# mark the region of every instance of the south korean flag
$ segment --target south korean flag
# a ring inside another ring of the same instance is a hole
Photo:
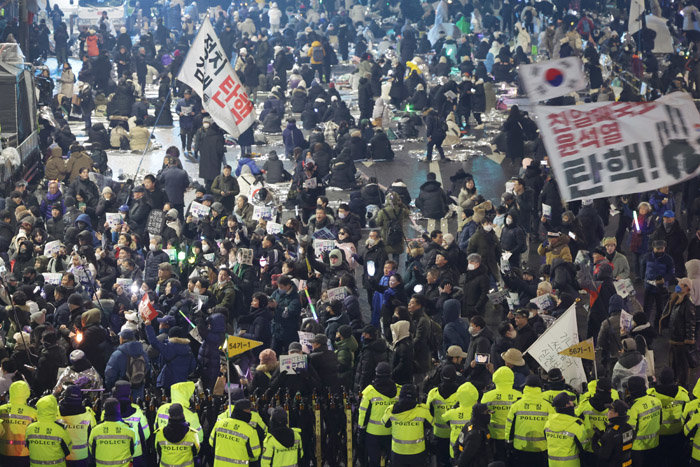
[[[587,83],[586,77],[581,60],[575,56],[559,59],[519,66],[518,70],[521,82],[527,93],[528,97],[531,102],[543,101],[568,94],[586,87]]]

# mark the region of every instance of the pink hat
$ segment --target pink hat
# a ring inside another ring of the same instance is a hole
[[[260,363],[269,366],[273,366],[277,364],[277,357],[275,351],[271,349],[264,349],[259,355]]]

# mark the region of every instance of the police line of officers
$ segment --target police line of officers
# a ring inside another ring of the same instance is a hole
[[[391,370],[387,363],[378,364],[375,381],[363,390],[357,418],[361,439],[357,446],[365,465],[380,466],[384,458],[392,467],[420,465],[429,461],[431,444],[439,465],[486,466],[494,460],[513,465],[571,467],[582,465],[626,466],[675,465],[700,464],[700,381],[694,388],[692,401],[686,389],[674,383],[671,370],[665,368],[654,388],[647,389],[645,379],[634,376],[627,381],[628,395],[624,401],[606,378],[588,383],[588,391],[580,396],[570,391],[543,391],[539,376],[528,375],[523,392],[513,389],[514,375],[509,367],[501,367],[492,375],[495,388],[482,395],[467,381],[445,399],[441,394],[441,385],[429,391],[426,403],[420,403],[416,385],[384,385]],[[91,409],[84,406],[80,388],[71,385],[62,395],[60,407],[54,395],[41,397],[34,408],[26,404],[31,391],[25,381],[14,382],[10,388],[10,402],[0,406],[0,465],[52,465],[87,466],[89,457],[99,466],[148,465],[143,446],[151,437],[149,425],[141,409],[130,401],[131,386],[125,381],[117,382],[111,398],[105,400],[100,423]],[[273,410],[267,427],[248,399],[240,399],[220,415],[209,436],[214,467],[231,465],[298,466],[303,455],[301,429],[288,427],[287,413],[280,407]],[[193,466],[204,436],[196,413],[190,410],[189,401],[195,390],[193,382],[184,382],[171,386],[172,401],[158,407],[153,443],[161,466]],[[442,383],[453,379],[454,367],[447,366],[441,373]],[[688,451],[686,439],[690,440],[692,451]]]

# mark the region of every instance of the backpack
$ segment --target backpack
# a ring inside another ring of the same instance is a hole
[[[127,380],[130,382],[132,388],[137,388],[145,383],[146,373],[146,363],[145,358],[142,354],[136,357],[128,356],[126,375]]]
[[[442,348],[443,342],[443,331],[441,325],[431,318],[427,318],[430,320],[430,333],[428,343],[430,348],[432,352],[438,352]]]
[[[312,57],[315,62],[323,62],[324,58],[324,53],[323,48],[319,46],[314,46],[313,49],[312,53]]]
[[[389,219],[389,224],[387,230],[387,243],[390,245],[395,245],[399,244],[403,241],[404,237],[403,229],[401,224],[399,215],[395,213],[393,220],[389,215],[388,209],[386,212]]]

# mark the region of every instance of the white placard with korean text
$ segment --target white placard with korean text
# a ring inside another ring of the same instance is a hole
[[[210,207],[204,205],[198,202],[193,201],[190,206],[190,215],[196,219],[200,219],[205,218],[209,215]]]
[[[314,337],[314,333],[308,332],[298,331],[299,342],[302,347],[302,351],[307,354],[311,353],[312,349],[311,343]]]
[[[581,359],[558,354],[559,352],[579,342],[578,330],[576,316],[575,303],[549,327],[545,331],[525,352],[530,355],[547,371],[556,368],[560,369],[567,383],[580,392],[583,384],[587,382],[586,376]]]
[[[562,198],[567,201],[591,198],[597,198],[649,191],[664,186],[676,184],[700,174],[700,115],[691,97],[687,93],[676,92],[651,102],[604,102],[570,106],[535,106],[535,115]]]
[[[331,251],[335,246],[335,240],[323,239],[313,239],[313,245],[315,256],[319,258],[323,255],[324,252]]]
[[[60,285],[62,276],[62,273],[42,273],[45,283],[51,284],[54,285]]]
[[[204,109],[209,113],[216,124],[236,139],[256,121],[255,109],[231,64],[208,18],[205,18],[198,33],[191,46],[179,73],[177,79],[191,87],[195,93],[201,97]]]
[[[45,244],[44,251],[44,256],[50,257],[59,252],[60,248],[61,241],[59,240],[53,240],[55,241],[48,242]]]
[[[633,285],[631,279],[627,278],[628,279],[622,279],[614,281],[615,289],[618,295],[624,299],[631,295],[635,295],[635,290]]]
[[[123,214],[119,213],[105,213],[106,222],[111,230],[115,228],[123,223],[124,218]]]
[[[279,360],[280,366],[280,372],[285,371],[289,374],[297,374],[297,370],[303,370],[307,368],[307,354],[292,354],[290,355],[281,355]]]

